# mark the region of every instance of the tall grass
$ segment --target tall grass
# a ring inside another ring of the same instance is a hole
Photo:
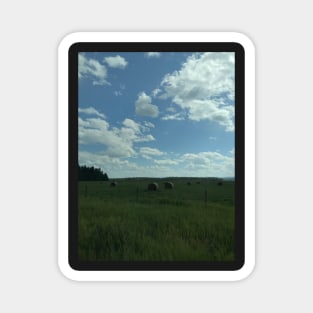
[[[225,261],[234,259],[234,189],[233,182],[228,182],[220,186],[213,182],[202,180],[200,184],[187,185],[185,181],[177,179],[173,190],[163,189],[162,183],[159,191],[147,191],[147,180],[120,180],[117,187],[110,187],[108,182],[79,182],[79,260],[94,261],[98,260],[129,261],[145,260],[164,261],[183,261],[192,260]]]

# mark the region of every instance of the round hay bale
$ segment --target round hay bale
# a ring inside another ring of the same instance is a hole
[[[164,185],[165,189],[173,189],[174,188],[174,184],[171,182],[166,181],[165,183],[164,181]]]
[[[148,185],[148,190],[151,191],[155,191],[159,189],[158,183],[154,182],[149,184]]]

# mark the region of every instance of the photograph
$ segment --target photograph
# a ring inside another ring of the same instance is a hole
[[[205,261],[214,262],[235,261],[235,51],[200,52],[171,52],[79,51],[78,56],[78,239],[78,260],[83,262],[106,261]]]

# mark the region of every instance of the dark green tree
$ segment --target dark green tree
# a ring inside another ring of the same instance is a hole
[[[103,173],[101,169],[99,168],[92,167],[82,166],[79,165],[78,168],[78,180],[81,181],[106,181],[109,179],[107,173]]]

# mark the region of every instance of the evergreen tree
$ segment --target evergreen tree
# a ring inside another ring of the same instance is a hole
[[[81,181],[106,181],[109,179],[107,173],[103,173],[101,169],[99,168],[92,167],[88,167],[84,165],[85,166],[78,166],[78,180]]]

